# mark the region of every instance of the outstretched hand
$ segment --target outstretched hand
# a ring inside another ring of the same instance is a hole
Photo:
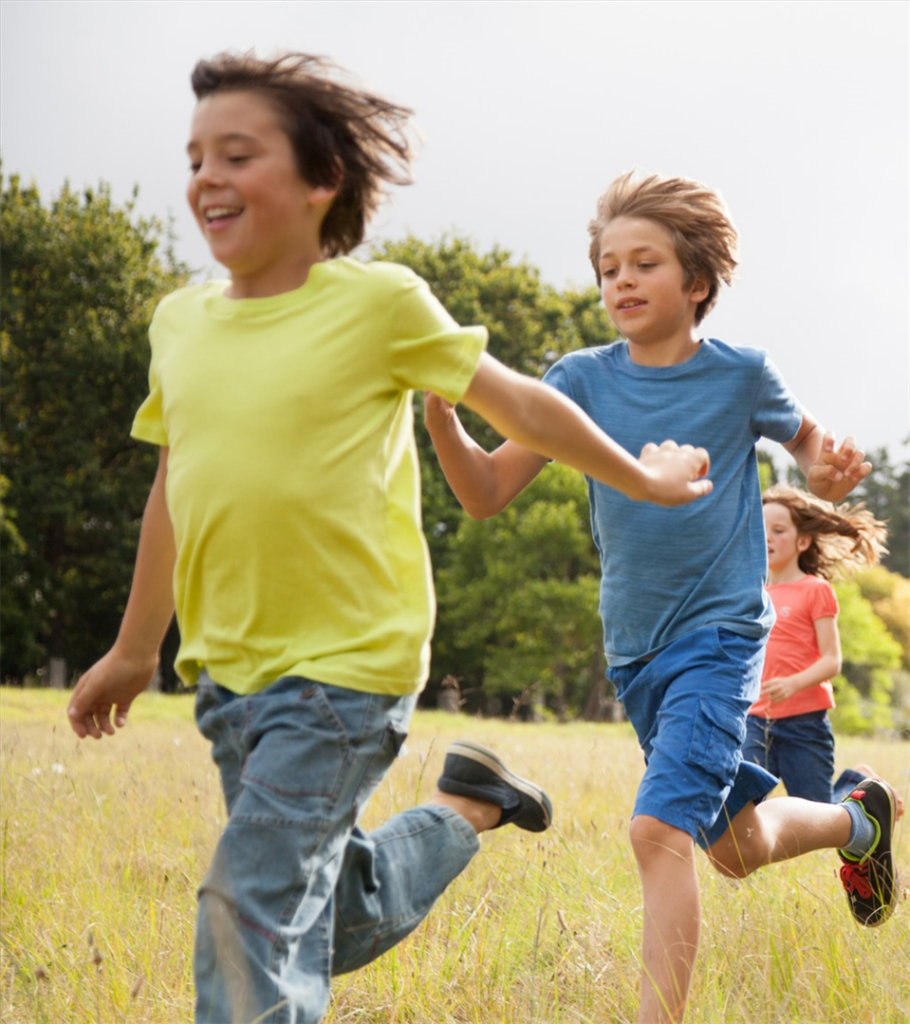
[[[660,505],[673,506],[685,504],[710,494],[713,488],[712,482],[706,478],[710,468],[710,459],[706,450],[688,445],[680,446],[670,439],[659,445],[650,442],[642,449],[639,459],[650,481],[650,492],[646,499]]]
[[[156,659],[135,659],[124,655],[113,649],[101,659],[81,677],[73,692],[67,711],[70,726],[81,739],[90,736],[99,740],[103,734],[114,735],[116,729],[125,726],[131,704],[150,682],[157,663]]]
[[[818,457],[807,473],[807,487],[810,492],[820,499],[835,503],[839,502],[846,498],[857,485],[872,472],[872,464],[865,460],[865,453],[856,447],[856,442],[852,436],[848,436],[840,446],[836,446],[834,433],[828,432],[824,436]]]

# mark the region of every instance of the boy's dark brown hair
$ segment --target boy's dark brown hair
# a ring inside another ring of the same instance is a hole
[[[887,526],[861,504],[852,507],[831,505],[799,489],[782,485],[776,485],[763,492],[762,504],[780,504],[786,508],[799,536],[810,540],[809,546],[798,556],[799,569],[804,573],[830,579],[848,574],[857,569],[877,563],[888,550],[885,545]]]
[[[612,219],[625,216],[648,219],[665,227],[673,236],[676,254],[684,270],[686,288],[690,287],[700,275],[709,287],[708,295],[696,308],[695,323],[699,324],[716,303],[721,283],[731,284],[737,264],[738,235],[723,201],[717,192],[698,182],[683,178],[664,178],[657,175],[639,178],[631,171],[614,180],[598,200],[596,215],[587,226],[591,240],[589,253],[599,288],[601,284],[600,261],[600,246],[603,230]]]
[[[345,72],[326,58],[288,52],[266,60],[251,53],[223,53],[197,63],[190,78],[197,101],[219,92],[254,92],[266,98],[273,106],[292,145],[299,172],[309,185],[340,188],[321,225],[321,243],[327,257],[348,253],[363,241],[367,223],[382,199],[384,184],[411,184],[410,163],[412,155],[408,124],[412,111],[370,93],[348,80]]]

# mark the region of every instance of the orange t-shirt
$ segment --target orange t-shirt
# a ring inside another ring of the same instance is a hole
[[[817,661],[820,656],[815,627],[816,620],[824,618],[836,618],[838,611],[836,596],[828,580],[808,574],[799,580],[767,586],[767,591],[774,605],[777,618],[769,636],[765,656],[763,679],[790,676],[802,671]],[[784,718],[835,707],[833,688],[829,680],[800,691],[780,703],[772,704],[769,698],[762,695],[749,711],[751,715],[774,719]]]

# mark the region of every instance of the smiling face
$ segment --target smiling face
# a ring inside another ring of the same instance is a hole
[[[600,240],[600,256],[601,292],[606,309],[615,326],[630,341],[630,354],[635,361],[657,365],[681,361],[691,356],[697,343],[694,334],[695,316],[698,304],[707,294],[707,288],[700,278],[687,285],[683,268],[677,256],[672,235],[662,224],[643,218],[621,216],[610,221],[603,229]]]
[[[774,502],[768,502],[763,505],[763,514],[766,536],[769,570],[771,582],[782,582],[787,579],[798,578],[803,575],[798,564],[799,555],[807,549],[812,540],[808,537],[799,534],[790,511],[785,505]]]
[[[192,172],[187,191],[188,202],[216,260],[229,269],[232,280],[230,295],[235,298],[274,295],[303,285],[310,267],[321,259],[319,228],[336,190],[310,186],[298,171],[291,144],[268,100],[256,93],[239,91],[215,93],[198,102],[194,113],[188,150]]]

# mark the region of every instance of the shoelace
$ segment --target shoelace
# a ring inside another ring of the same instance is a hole
[[[873,890],[869,882],[868,863],[864,864],[844,864],[840,870],[840,877],[846,892],[855,892],[861,899],[870,899],[873,895]]]

